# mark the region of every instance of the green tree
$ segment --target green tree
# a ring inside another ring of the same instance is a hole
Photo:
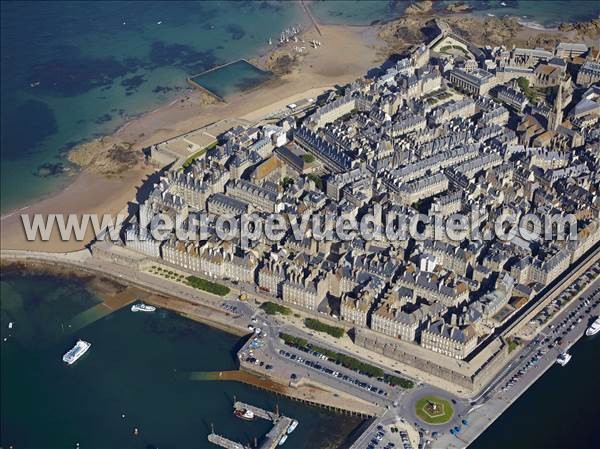
[[[266,302],[261,305],[261,309],[262,309],[269,315],[274,315],[279,314],[286,315],[290,315],[292,314],[292,310],[287,307],[281,305],[273,302]]]
[[[188,276],[187,281],[189,285],[197,289],[209,292],[219,296],[225,296],[230,292],[230,288],[221,284],[209,281],[205,279],[194,276]]]
[[[311,154],[305,153],[302,157],[305,163],[310,164],[308,163],[313,163],[315,160],[315,156]]]
[[[307,177],[308,179],[313,181],[319,190],[323,190],[323,182],[321,178],[317,175],[313,173],[311,173],[307,175]]]

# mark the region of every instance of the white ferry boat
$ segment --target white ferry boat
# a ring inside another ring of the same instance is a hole
[[[154,306],[148,305],[142,302],[143,303],[137,303],[133,305],[132,304],[131,311],[134,312],[153,312],[157,309]]]
[[[599,332],[600,330],[600,317],[598,317],[586,331],[586,335],[588,336],[592,336]]]
[[[291,434],[296,428],[298,425],[299,424],[297,420],[293,420],[293,421],[290,425],[287,430],[287,434]]]
[[[286,441],[288,437],[288,435],[283,435],[283,436],[280,440],[278,444],[280,446],[282,446]]]
[[[565,352],[560,354],[557,359],[557,363],[562,366],[564,366],[567,364],[568,364],[572,357],[571,355]]]
[[[68,352],[63,355],[63,361],[71,366],[74,363],[88,351],[91,346],[90,343],[82,340],[78,340],[74,347],[69,350]]]

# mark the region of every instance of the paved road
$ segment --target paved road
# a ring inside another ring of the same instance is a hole
[[[549,369],[568,369],[568,365],[564,368],[555,364],[558,354],[567,350],[584,334],[586,329],[594,318],[600,315],[600,277],[589,285],[578,299],[570,302],[564,309],[557,314],[553,323],[566,323],[553,329],[547,328],[535,339],[522,348],[518,358],[494,381],[486,391],[472,402],[470,409],[465,412],[465,416],[468,422],[468,426],[461,426],[461,431],[456,437],[448,432],[441,433],[433,443],[433,448],[446,449],[465,447],[479,436],[484,430],[514,402],[538,379]],[[552,348],[547,347],[558,337],[562,337],[562,344],[556,345]],[[586,300],[590,301],[588,306],[583,305]],[[578,363],[575,359],[569,363]]]
[[[288,381],[292,380],[292,373],[297,381],[303,377],[309,380],[314,380],[383,407],[392,405],[397,398],[396,389],[385,383],[361,374],[323,358],[286,345],[278,338],[281,327],[276,319],[267,316],[262,312],[255,314],[253,325],[261,329],[260,347],[254,349],[252,354],[244,352],[241,357],[253,357],[257,359],[258,363],[263,362],[263,366],[257,365],[258,369],[265,369],[267,364],[272,365],[271,374]],[[375,392],[351,383],[355,380],[365,383],[377,388]],[[321,367],[326,368],[340,375],[328,374],[322,371]],[[306,360],[316,364],[319,368],[306,365]]]
[[[414,391],[406,392],[399,390],[382,399],[343,381],[305,367],[305,373],[340,389],[389,407],[386,419],[394,420],[403,415],[411,422],[415,415],[411,406],[420,395],[431,393],[440,394],[456,401],[457,412],[452,422],[442,427],[433,427],[417,422],[429,440],[433,431],[439,431],[439,436],[431,442],[434,448],[453,448],[464,447],[472,441],[540,376],[553,364],[558,352],[569,346],[584,332],[589,320],[583,318],[563,336],[563,345],[559,348],[552,348],[541,355],[535,366],[527,369],[509,389],[503,390],[507,382],[526,365],[542,346],[547,347],[548,343],[534,342],[521,350],[522,358],[507,367],[490,385],[483,395],[474,399],[470,408],[462,401],[425,384],[419,385]],[[289,325],[282,326],[277,320],[257,311],[254,305],[235,300],[238,292],[247,286],[231,285],[235,290],[225,299],[139,271],[133,267],[119,265],[91,256],[84,251],[76,253],[59,255],[32,255],[39,260],[67,263],[77,267],[97,271],[166,295],[176,296],[222,312],[224,303],[235,306],[236,310],[230,324],[244,331],[255,317],[268,334],[266,347],[272,360],[291,369],[297,370],[300,366],[281,357],[278,352],[282,345],[276,336],[281,329],[303,337],[321,346],[339,351],[341,349],[320,340],[315,340],[310,334]],[[466,415],[470,424],[462,429],[458,437],[452,435],[447,431],[450,425],[456,425]],[[561,321],[581,303],[577,299],[560,312],[556,321]],[[588,287],[582,298],[596,297],[594,291],[600,281],[596,280],[593,288]],[[554,339],[556,332],[548,328],[543,334],[544,339],[551,334]],[[597,304],[592,312],[598,314],[600,310]],[[253,295],[262,296],[258,292],[250,290]],[[339,372],[344,368],[334,365]],[[368,360],[372,364],[379,365],[376,361]],[[3,257],[9,252],[2,251]],[[262,299],[273,299],[266,296]],[[558,332],[562,334],[564,328]]]

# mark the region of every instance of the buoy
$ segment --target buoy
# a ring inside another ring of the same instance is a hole
[[[120,416],[124,419],[126,415],[124,413]]]

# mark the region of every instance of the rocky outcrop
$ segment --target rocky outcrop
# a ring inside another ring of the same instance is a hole
[[[79,145],[73,149],[68,154],[69,161],[85,169],[105,175],[116,175],[136,166],[142,160],[142,153],[134,149],[132,144],[121,142],[115,142],[111,137],[102,137]]]
[[[409,46],[422,42],[427,39],[422,30],[430,19],[430,17],[423,15],[404,15],[398,19],[387,23],[381,26],[379,32],[379,37],[388,43],[391,51],[399,51]]]
[[[563,23],[558,26],[559,30],[564,32],[568,32],[575,31],[577,35],[586,38],[593,38],[600,37],[600,19],[595,19],[586,22],[570,23]]]
[[[275,52],[270,55],[268,60],[265,63],[266,69],[272,72],[276,75],[282,75],[287,74],[291,72],[296,63],[296,57],[289,52]]]
[[[539,30],[531,30],[520,24],[517,17],[483,17],[466,14],[473,9],[470,5],[462,1],[458,1],[448,5],[436,14],[451,28],[454,33],[479,46],[489,45],[510,47],[514,45],[531,48],[552,48],[561,41],[574,42],[585,42],[589,45],[594,45],[600,37],[600,19],[594,19],[586,22],[570,23],[563,23],[557,29]],[[397,19],[382,24],[379,29],[379,37],[388,44],[387,52],[392,53],[401,53],[416,44],[429,41],[433,36],[437,27],[432,25],[432,1],[423,1],[414,3],[407,7],[403,16]]]
[[[408,6],[404,12],[405,15],[415,15],[429,13],[432,9],[433,3],[432,1],[424,0],[425,1],[420,1],[412,4]]]
[[[478,45],[507,45],[514,40],[516,36],[524,27],[518,23],[517,18],[508,17],[502,18],[492,17],[484,19],[470,16],[464,17],[449,16],[444,19],[451,27],[456,34]]]
[[[47,177],[56,176],[69,170],[64,165],[61,161],[56,163],[45,163],[39,166],[33,173],[34,176],[41,177]]]
[[[478,45],[509,45],[523,28],[518,22],[516,18],[483,18],[472,16],[451,16],[444,16],[443,20],[447,23],[456,34]],[[423,31],[431,27],[431,17],[424,15],[416,16],[412,15],[402,17],[383,25],[380,29],[379,36],[395,49],[420,43],[429,40]]]
[[[564,39],[562,35],[557,33],[541,33],[530,36],[525,39],[516,40],[514,43],[516,46],[528,48],[543,48],[549,50],[553,49],[556,45]]]
[[[286,49],[275,49],[261,58],[251,59],[250,62],[264,70],[272,72],[274,75],[279,76],[290,74],[297,65],[299,61],[299,56]]]
[[[449,5],[445,8],[446,12],[451,13],[464,13],[469,12],[473,9],[470,6],[463,2],[457,2]]]

